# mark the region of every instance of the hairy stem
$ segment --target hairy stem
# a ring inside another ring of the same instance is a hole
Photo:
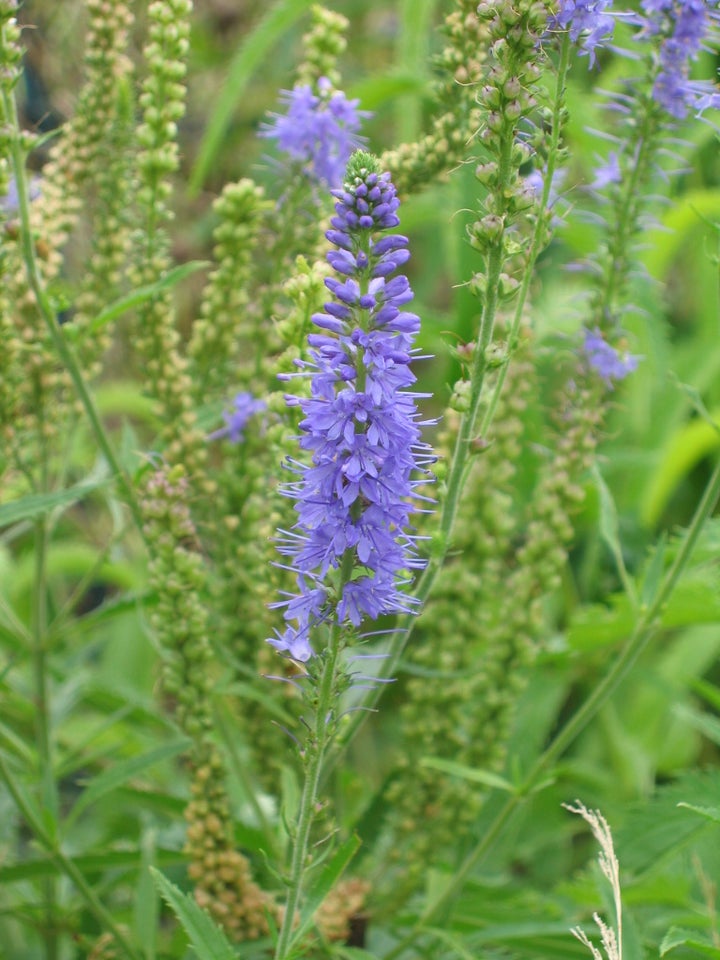
[[[334,626],[331,630],[330,641],[323,661],[314,708],[315,713],[314,724],[306,744],[307,763],[294,840],[284,916],[275,952],[275,960],[285,960],[292,951],[292,936],[296,912],[301,902],[305,876],[308,866],[308,853],[310,833],[317,811],[317,801],[325,755],[333,734],[334,721],[336,677],[340,646],[340,627]]]

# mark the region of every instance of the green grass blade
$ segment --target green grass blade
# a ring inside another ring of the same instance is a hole
[[[199,191],[215,161],[235,109],[253,73],[266,59],[274,44],[311,6],[314,0],[279,0],[268,9],[256,27],[248,34],[231,62],[225,86],[219,93],[214,111],[210,117],[189,182],[190,193],[194,195]]]

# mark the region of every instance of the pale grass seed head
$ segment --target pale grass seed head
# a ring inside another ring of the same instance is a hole
[[[575,805],[563,804],[566,809],[581,816],[589,825],[600,847],[598,862],[602,872],[612,887],[615,912],[615,928],[607,925],[596,912],[593,918],[600,932],[601,941],[607,960],[622,960],[622,909],[619,870],[619,863],[615,854],[612,836],[609,825],[600,812],[589,810],[579,800]],[[603,960],[601,952],[590,940],[583,930],[578,927],[571,930],[574,936],[590,950],[594,960]]]

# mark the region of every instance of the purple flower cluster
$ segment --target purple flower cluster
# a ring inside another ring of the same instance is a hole
[[[596,371],[605,382],[608,387],[612,389],[613,382],[623,379],[638,368],[639,358],[626,352],[620,353],[606,341],[600,331],[596,328],[592,331],[586,329],[583,349],[589,365]]]
[[[248,392],[239,392],[234,399],[234,408],[229,411],[224,411],[223,416],[225,427],[210,434],[208,440],[226,438],[232,443],[241,443],[244,439],[244,430],[251,417],[266,409],[266,402],[256,399]]]
[[[614,27],[614,18],[604,11],[612,5],[612,0],[559,0],[557,13],[549,18],[548,25],[550,29],[569,29],[570,38],[575,44],[579,41],[583,51],[589,54],[591,67],[595,62],[595,50],[605,44],[612,35]]]
[[[282,91],[281,101],[287,106],[286,114],[273,114],[273,122],[264,126],[258,134],[262,137],[276,139],[279,149],[293,160],[299,162],[307,176],[332,188],[340,187],[347,162],[352,152],[360,146],[362,139],[358,135],[362,120],[371,114],[358,109],[359,100],[348,100],[343,92],[334,90],[328,78],[319,78],[316,94],[308,85],[297,86],[291,91]]]
[[[408,530],[419,473],[433,460],[429,446],[421,441],[416,399],[423,395],[407,390],[416,380],[410,369],[413,342],[421,324],[418,316],[402,309],[414,297],[406,277],[395,272],[409,257],[407,237],[383,233],[398,226],[398,199],[389,175],[377,172],[377,161],[369,154],[357,153],[351,159],[343,189],[334,191],[336,215],[326,236],[337,248],[326,257],[339,276],[324,281],[334,298],[312,319],[317,331],[309,335],[311,397],[287,401],[302,408],[300,446],[311,455],[311,465],[290,464],[300,478],[283,491],[296,500],[297,522],[291,531],[281,531],[279,549],[297,575],[298,592],[273,606],[284,607],[285,629],[268,642],[301,662],[312,656],[311,630],[323,621],[359,626],[365,618],[413,610],[414,599],[400,589],[412,569],[423,568],[415,549],[415,538]]]
[[[690,65],[697,57],[711,33],[717,31],[720,16],[717,0],[642,0],[641,5],[644,15],[640,19],[642,26],[641,36],[661,35],[659,54],[659,70],[653,88],[653,98],[672,116],[682,120],[690,108],[699,112],[710,107],[720,107],[720,95],[708,81],[694,81],[689,78]]]

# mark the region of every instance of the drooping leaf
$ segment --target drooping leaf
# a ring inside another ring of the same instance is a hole
[[[165,290],[173,287],[189,276],[198,271],[206,268],[210,265],[208,261],[190,261],[170,269],[157,282],[140,287],[111,304],[99,313],[77,336],[78,340],[86,336],[95,334],[120,316],[152,299]]]
[[[73,809],[71,816],[74,820],[90,805],[108,793],[124,785],[131,779],[147,769],[163,761],[178,755],[188,749],[190,742],[186,737],[161,746],[139,756],[132,757],[114,764],[94,778],[80,796]]]
[[[678,927],[671,927],[666,934],[660,945],[659,951],[661,958],[678,947],[686,947],[696,951],[720,959],[720,949],[709,940],[694,930],[689,930]]]
[[[513,785],[501,776],[491,771],[473,768],[463,764],[441,758],[425,757],[421,761],[421,766],[435,769],[471,782],[481,783],[489,787],[511,793],[515,792]]]
[[[81,500],[88,494],[109,482],[108,478],[100,480],[78,484],[65,490],[60,490],[44,494],[31,494],[19,499],[0,506],[0,528],[25,520],[31,520],[43,515],[56,508],[69,506]]]

